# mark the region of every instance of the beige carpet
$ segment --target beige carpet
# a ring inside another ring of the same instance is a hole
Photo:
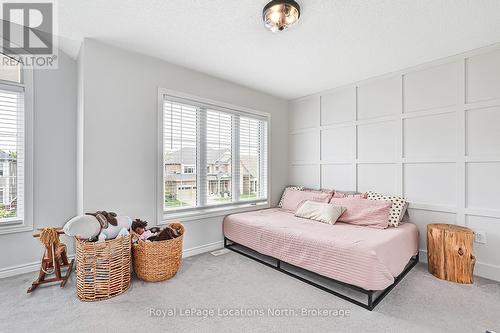
[[[474,285],[460,285],[441,281],[428,274],[425,265],[421,264],[414,268],[408,275],[372,313],[288,276],[237,254],[233,252],[216,257],[209,253],[185,259],[178,275],[169,281],[157,283],[145,283],[134,279],[131,289],[124,294],[110,300],[92,303],[84,303],[77,300],[73,275],[66,288],[52,287],[41,287],[28,296],[26,292],[35,273],[0,280],[0,332],[222,332],[452,332],[484,332],[488,330],[500,330],[500,283],[478,278]],[[318,309],[326,313],[319,314]]]

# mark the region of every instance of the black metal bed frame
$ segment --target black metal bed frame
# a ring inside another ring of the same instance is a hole
[[[385,289],[381,291],[367,290],[357,286],[326,277],[321,275],[304,269],[287,263],[285,264],[304,270],[327,280],[367,295],[367,303],[363,303],[339,292],[331,289],[306,278],[295,274],[281,267],[281,260],[265,255],[261,255],[261,256],[275,260],[277,264],[273,265],[273,264],[251,255],[234,247],[235,245],[248,248],[225,237],[224,238],[224,247],[242,255],[288,275],[338,297],[370,311],[372,311],[406,275],[419,261],[419,254],[412,257],[403,271],[400,275],[396,277],[394,283]],[[374,297],[374,293],[381,292],[375,299]]]

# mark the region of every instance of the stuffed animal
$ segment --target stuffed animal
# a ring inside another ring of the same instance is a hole
[[[178,237],[182,234],[181,230],[173,228],[169,225],[163,229],[157,227],[153,227],[148,230],[146,229],[147,225],[147,222],[139,219],[135,219],[132,223],[133,238],[133,242],[144,241],[158,241],[169,240]]]
[[[122,228],[118,234],[117,238],[118,237],[125,237],[129,235],[129,232],[127,228]]]
[[[108,224],[110,224],[114,226],[117,226],[117,214],[113,212],[102,211],[98,211],[95,213],[86,213],[86,215],[90,215],[96,217],[101,224],[102,228],[107,228]]]
[[[147,230],[151,231],[151,232],[156,234],[158,233],[162,230],[161,229],[160,227],[152,227]]]
[[[65,225],[63,229],[66,235],[78,237],[83,240],[110,240],[116,238],[122,230],[122,235],[125,235],[124,228],[127,233],[132,224],[132,220],[126,216],[119,216],[115,213],[103,211],[98,212],[77,216],[68,221]]]
[[[132,224],[131,228],[134,233],[133,241],[136,242],[140,240],[153,240],[154,236],[156,236],[156,233],[150,230],[146,230],[147,224],[147,222],[140,219],[135,219],[132,223]]]
[[[179,234],[177,230],[169,226],[167,226],[161,231],[155,239],[155,241],[160,241],[167,240],[175,238],[179,236]]]
[[[147,222],[140,219],[136,219],[132,222],[132,226],[131,227],[133,231],[140,235],[145,231],[147,226]]]
[[[107,240],[113,239],[117,237],[121,230],[122,229],[124,228],[128,230],[131,226],[132,225],[132,221],[130,217],[126,216],[116,216],[116,218],[117,226],[109,224],[107,228],[101,230],[101,234],[105,235]]]

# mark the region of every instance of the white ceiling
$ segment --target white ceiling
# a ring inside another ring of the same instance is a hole
[[[58,0],[58,21],[59,35],[69,38],[72,42],[63,42],[64,49],[76,57],[82,37],[91,37],[116,46],[161,58],[169,62],[187,67],[285,98],[291,99],[473,49],[500,41],[500,0],[298,0],[302,7],[302,15],[298,25],[285,33],[273,34],[264,28],[260,13],[267,0],[83,0]]]

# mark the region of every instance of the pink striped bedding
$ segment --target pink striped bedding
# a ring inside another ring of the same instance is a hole
[[[235,214],[227,216],[224,220],[223,228],[225,237],[235,242],[250,248],[260,253],[274,257],[283,261],[322,275],[369,290],[383,290],[394,282],[394,278],[400,274],[412,256],[416,255],[418,248],[418,229],[414,224],[404,223],[397,228],[379,229],[365,227],[342,223],[331,225],[296,217],[290,212],[277,208]]]

